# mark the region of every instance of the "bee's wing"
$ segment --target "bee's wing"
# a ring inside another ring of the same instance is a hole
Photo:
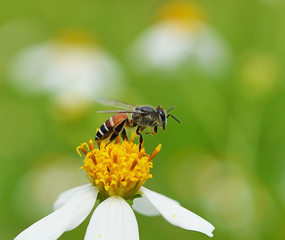
[[[97,99],[96,101],[104,105],[112,106],[116,107],[120,107],[126,109],[133,109],[131,110],[135,109],[136,106],[126,103],[110,99]]]
[[[147,114],[147,113],[142,111],[136,110],[108,110],[104,111],[97,111],[97,113],[134,113]]]

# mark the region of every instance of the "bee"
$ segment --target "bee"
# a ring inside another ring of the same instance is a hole
[[[157,134],[158,130],[158,126],[165,130],[167,123],[167,118],[171,117],[179,123],[181,122],[169,112],[175,107],[171,107],[170,109],[166,110],[160,105],[155,108],[151,106],[136,106],[125,103],[112,100],[105,100],[104,103],[108,105],[113,105],[121,107],[128,110],[117,110],[103,111],[99,111],[99,113],[117,113],[104,122],[98,130],[95,139],[97,141],[103,140],[109,138],[109,142],[108,144],[115,140],[120,134],[123,139],[129,140],[128,139],[125,128],[132,128],[136,127],[136,133],[139,137],[139,150],[141,150],[143,141],[143,137],[141,133],[147,128],[153,128],[153,131],[147,132],[145,134]],[[131,118],[126,114],[131,114]]]

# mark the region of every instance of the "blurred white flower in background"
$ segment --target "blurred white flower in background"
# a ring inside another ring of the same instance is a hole
[[[24,50],[17,55],[10,69],[12,80],[22,89],[26,91],[41,94],[45,93],[51,95],[53,99],[60,108],[69,111],[80,109],[97,97],[104,96],[107,92],[109,93],[119,85],[121,78],[121,72],[117,62],[103,49],[98,46],[92,37],[85,33],[73,30],[64,32],[55,39],[50,41],[32,46]]]
[[[214,74],[212,73],[220,74],[226,71],[229,65],[230,59],[230,51],[228,46],[217,31],[204,22],[204,15],[200,8],[190,2],[179,2],[172,2],[161,9],[159,15],[159,21],[141,34],[135,41],[131,47],[131,58],[133,62],[137,64],[137,68],[146,71],[153,69],[157,69],[165,71],[169,70],[173,70],[180,66],[185,66],[199,72]]]

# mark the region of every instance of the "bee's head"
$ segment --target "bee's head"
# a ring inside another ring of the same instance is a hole
[[[166,110],[161,106],[158,106],[156,109],[156,110],[158,114],[158,125],[162,127],[164,131],[167,123],[167,118],[170,116],[174,119],[179,123],[181,122],[175,117],[171,114],[167,113],[174,108],[176,107],[171,107],[170,109]]]
[[[163,129],[164,131],[167,123],[167,112],[163,107],[159,106],[156,109],[158,116],[158,125],[162,127]]]

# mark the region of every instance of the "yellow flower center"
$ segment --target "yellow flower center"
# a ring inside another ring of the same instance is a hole
[[[165,20],[179,20],[183,22],[193,23],[194,22],[198,20],[199,21],[203,21],[205,20],[205,16],[204,12],[199,5],[185,1],[172,1],[161,8],[158,13],[158,19]]]
[[[85,154],[84,165],[82,168],[86,171],[88,178],[92,184],[98,187],[99,191],[104,198],[115,195],[119,195],[125,199],[130,199],[135,196],[135,195],[148,178],[152,178],[152,176],[149,172],[152,167],[152,160],[162,147],[160,143],[150,156],[146,153],[144,148],[139,152],[139,146],[133,142],[134,138],[134,134],[132,134],[131,140],[120,143],[118,137],[115,143],[106,144],[108,142],[98,142],[99,148],[94,148],[94,143],[92,139],[90,139],[89,143],[84,143],[77,147],[77,151],[81,157],[79,149]]]

